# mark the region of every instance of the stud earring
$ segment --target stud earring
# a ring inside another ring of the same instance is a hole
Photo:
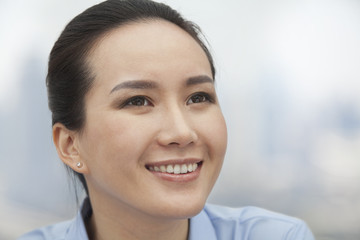
[[[80,162],[79,162],[75,165],[79,168],[80,168],[84,165]]]

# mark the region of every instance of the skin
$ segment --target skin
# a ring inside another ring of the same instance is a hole
[[[85,176],[93,209],[93,215],[88,225],[88,232],[91,239],[188,239],[188,219],[201,211],[210,192],[219,174],[225,154],[227,140],[226,125],[216,95],[209,62],[204,52],[195,40],[182,29],[171,23],[160,20],[151,20],[146,22],[132,23],[113,30],[98,42],[88,58],[89,66],[95,76],[94,84],[85,99],[86,121],[82,131],[71,131],[58,123],[53,126],[54,141],[59,155],[64,163]],[[192,178],[183,177],[166,179],[149,170],[147,166],[164,162],[196,161],[202,161],[198,171]],[[75,165],[79,162],[83,163],[80,168]]]

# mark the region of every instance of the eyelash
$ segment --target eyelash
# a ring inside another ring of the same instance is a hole
[[[122,107],[133,106],[137,107],[146,106],[152,106],[152,104],[151,102],[147,97],[143,96],[135,96],[133,97],[132,97],[126,100],[121,106]],[[142,101],[142,105],[141,103],[140,105],[135,103],[135,101]]]
[[[187,104],[192,104],[208,102],[213,103],[214,101],[214,97],[207,93],[203,92],[198,92],[193,94],[192,94],[187,101]],[[200,101],[197,100],[199,100],[198,98],[195,102],[194,100],[193,97],[201,97]],[[192,103],[189,103],[189,101],[192,101]]]
[[[153,105],[149,99],[145,96],[144,96],[138,95],[140,96],[135,96],[128,99],[123,103],[120,106],[120,108],[129,107],[136,107],[149,106],[153,106]],[[207,102],[211,103],[215,102],[214,97],[207,93],[203,92],[198,92],[191,95],[186,102],[187,105],[192,104],[204,103]],[[197,97],[197,99],[194,98]]]

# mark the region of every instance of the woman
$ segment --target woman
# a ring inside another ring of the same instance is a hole
[[[227,140],[226,125],[216,95],[214,86],[215,74],[212,57],[199,35],[199,29],[192,23],[183,19],[177,12],[165,5],[147,0],[110,0],[90,8],[72,20],[63,31],[50,54],[47,82],[49,103],[53,119],[53,139],[60,158],[82,183],[88,195],[75,219],[33,231],[19,239],[182,239],[313,239],[311,232],[302,221],[256,208],[233,209],[204,204],[219,174],[225,153]]]

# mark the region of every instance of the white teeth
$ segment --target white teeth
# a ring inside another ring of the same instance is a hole
[[[188,172],[192,172],[193,170],[193,164],[188,164],[187,169]]]
[[[173,169],[174,169],[174,174],[180,174],[181,170],[180,165],[176,164]]]
[[[181,173],[187,173],[188,171],[187,165],[186,164],[182,164],[181,167]]]
[[[184,174],[189,173],[194,171],[198,168],[198,164],[196,163],[191,164],[191,163],[189,164],[181,164],[170,165],[172,164],[167,165],[153,166],[149,166],[149,170],[152,171],[165,173],[165,172],[173,174]]]
[[[166,171],[168,172],[166,173],[173,173],[174,172],[173,167],[172,165],[167,165]]]

